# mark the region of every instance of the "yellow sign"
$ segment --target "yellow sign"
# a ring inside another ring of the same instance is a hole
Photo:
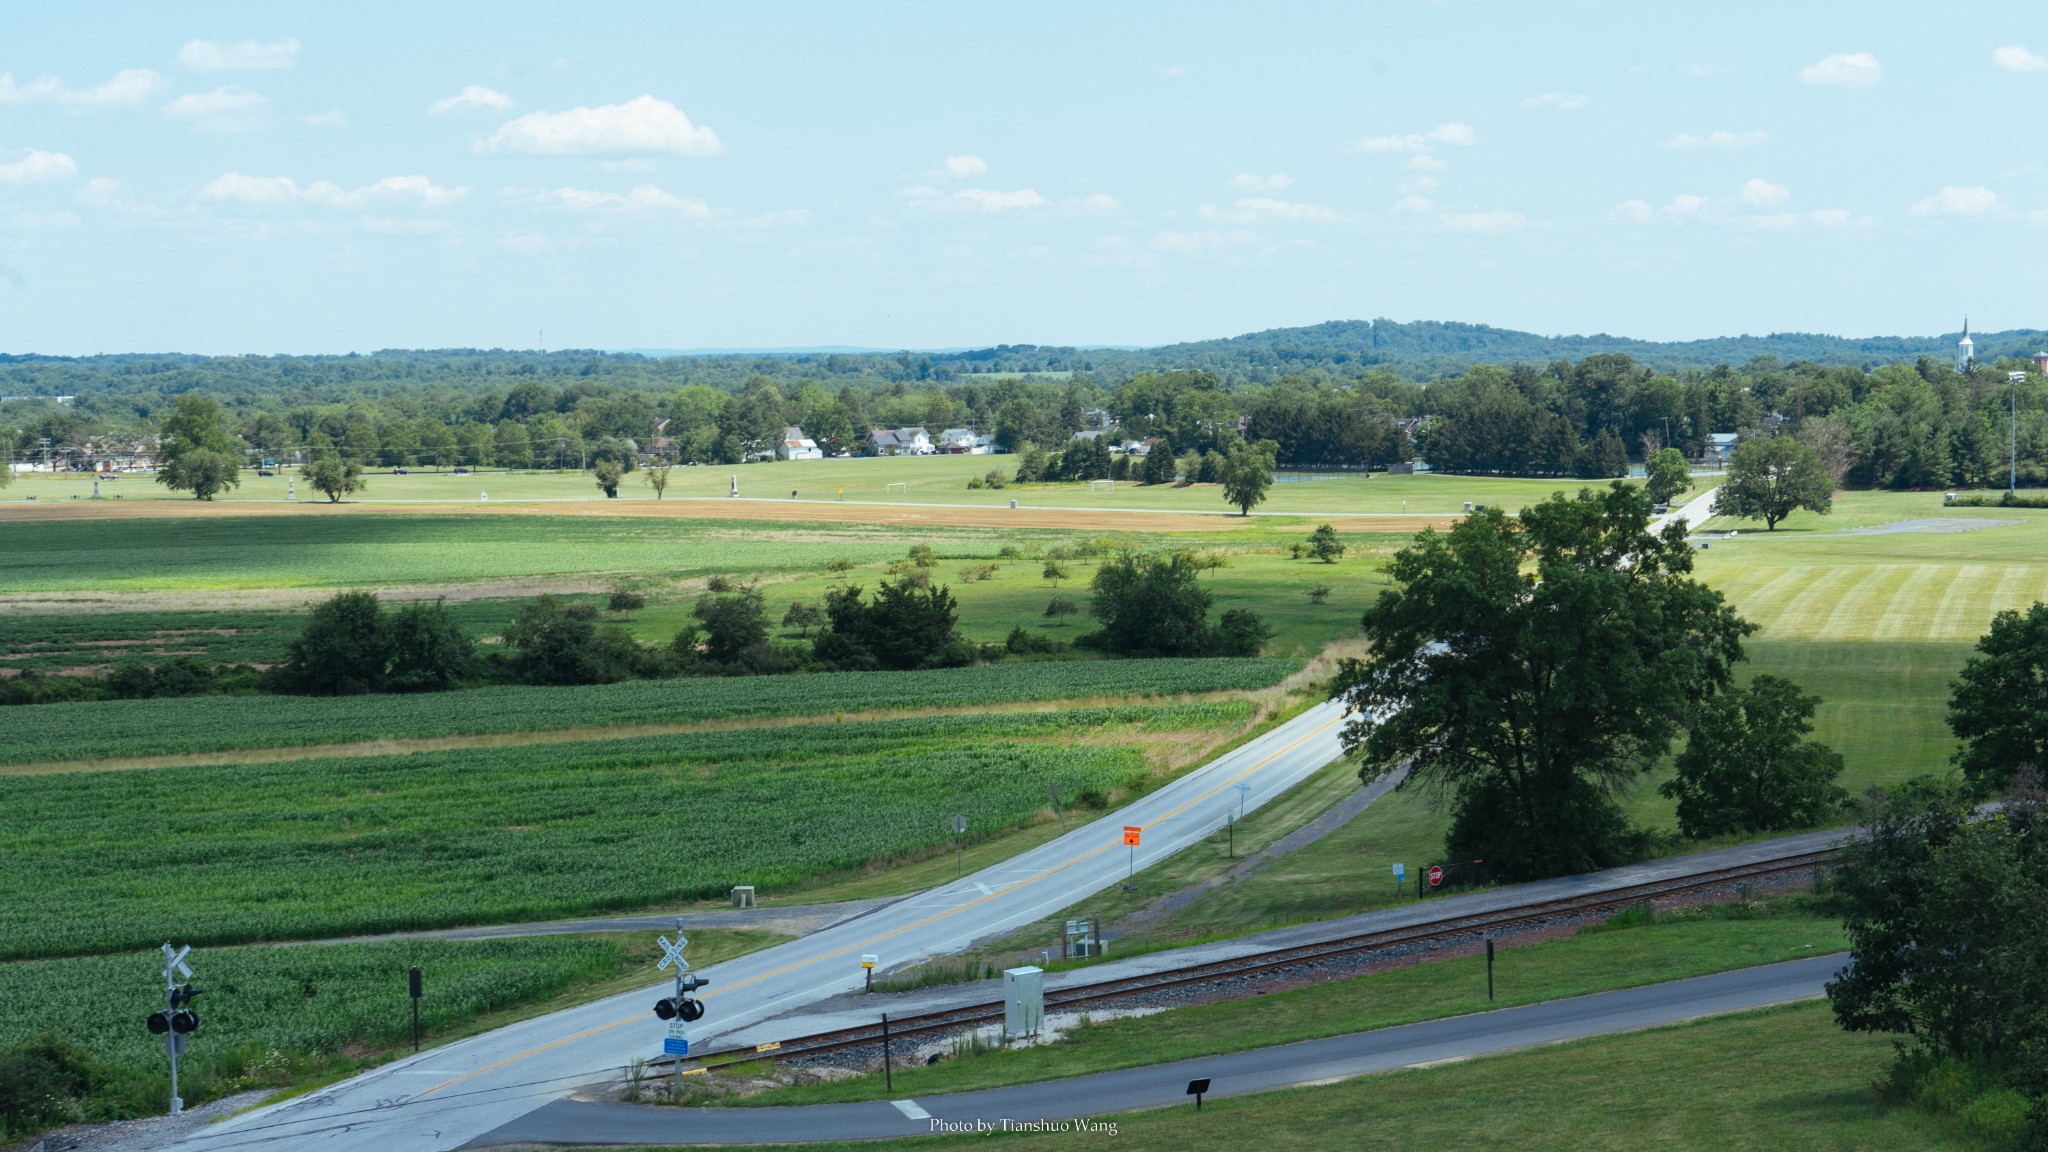
[[[781,1046],[780,1042],[768,1042],[757,1045],[756,1049],[757,1053],[778,1050]]]

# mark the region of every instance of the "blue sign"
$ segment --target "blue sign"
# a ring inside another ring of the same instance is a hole
[[[1392,865],[1392,870],[1397,883],[1404,882],[1405,878],[1405,866],[1401,863],[1396,863]]]
[[[687,1038],[679,1037],[665,1037],[664,1042],[664,1055],[687,1056],[689,1049],[689,1042]]]

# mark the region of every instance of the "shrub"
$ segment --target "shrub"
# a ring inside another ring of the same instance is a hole
[[[610,592],[606,610],[613,612],[633,611],[644,608],[646,604],[645,597],[639,593],[621,588],[615,588]]]

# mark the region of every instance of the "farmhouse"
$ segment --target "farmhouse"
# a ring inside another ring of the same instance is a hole
[[[784,460],[799,460],[822,459],[824,454],[815,441],[804,434],[800,426],[787,426],[777,452]]]
[[[928,434],[923,427],[907,427],[894,429],[875,429],[868,434],[868,454],[875,456],[906,455],[933,455],[936,451]]]

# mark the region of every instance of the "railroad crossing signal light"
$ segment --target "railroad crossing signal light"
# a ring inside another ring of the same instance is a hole
[[[185,1035],[196,1031],[200,1021],[196,1013],[188,1010],[180,1010],[170,1014],[170,1030],[180,1035]]]
[[[653,1009],[657,1017],[665,1021],[675,1020],[679,1018],[686,1022],[693,1022],[703,1017],[705,1010],[702,1002],[688,997],[659,999]]]
[[[666,1021],[675,1019],[678,1015],[677,1002],[674,998],[662,998],[655,1003],[654,1012],[658,1018]]]
[[[149,1032],[155,1035],[162,1035],[170,1031],[169,1013],[162,1011],[158,1011],[151,1014],[147,1019],[146,1024]]]

